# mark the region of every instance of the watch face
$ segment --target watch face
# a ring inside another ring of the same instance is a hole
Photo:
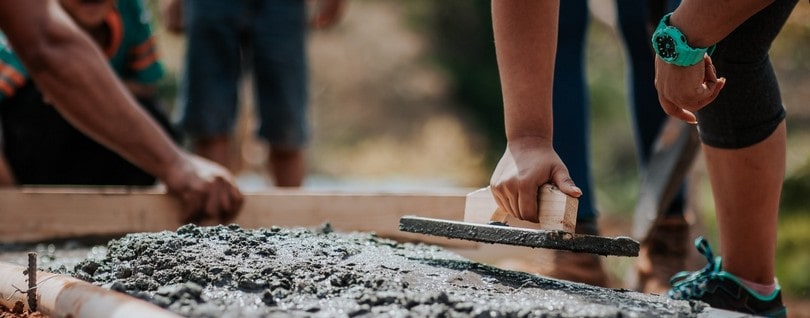
[[[655,39],[658,52],[657,52],[660,57],[666,60],[672,60],[676,59],[678,54],[676,51],[676,47],[674,39],[668,34],[661,34]]]

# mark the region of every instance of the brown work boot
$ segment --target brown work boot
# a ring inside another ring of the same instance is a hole
[[[665,294],[671,287],[669,280],[676,273],[687,269],[686,264],[689,253],[689,224],[681,214],[676,216],[668,216],[660,220],[654,225],[646,239],[642,241],[639,255],[635,263],[634,272],[628,274],[627,287],[646,293]]]
[[[564,280],[588,284],[593,286],[608,287],[608,277],[602,263],[601,259],[598,255],[587,253],[578,253],[561,250],[538,249],[538,254],[533,255],[531,259],[521,260],[511,259],[502,261],[495,265],[502,268],[521,271]],[[582,234],[597,235],[596,225],[586,225],[580,226],[578,223],[575,233]]]

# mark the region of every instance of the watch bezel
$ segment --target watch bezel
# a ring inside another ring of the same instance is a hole
[[[667,63],[679,66],[691,66],[699,63],[707,51],[710,55],[714,46],[707,48],[694,48],[689,45],[685,36],[679,29],[673,26],[669,25],[669,19],[672,14],[671,12],[663,17],[655,31],[651,40],[655,54],[662,60]],[[661,47],[659,43],[665,38],[670,38],[672,47]]]

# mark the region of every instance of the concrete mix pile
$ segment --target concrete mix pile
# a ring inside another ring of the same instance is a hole
[[[336,316],[407,317],[694,317],[703,309],[703,305],[621,290],[607,289],[555,280],[519,272],[507,271],[470,261],[437,246],[402,244],[367,233],[334,233],[328,225],[315,229],[295,229],[277,228],[249,230],[234,226],[201,227],[186,225],[173,232],[133,234],[109,242],[106,257],[81,261],[70,274],[87,281],[143,299],[188,317]]]

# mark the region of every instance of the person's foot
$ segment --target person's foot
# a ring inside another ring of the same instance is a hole
[[[689,224],[682,215],[673,215],[661,219],[651,230],[649,235],[641,244],[639,255],[635,263],[634,272],[628,274],[627,286],[632,289],[646,293],[663,294],[670,288],[669,278],[686,268],[686,261],[688,256]]]
[[[583,283],[595,286],[608,287],[608,276],[603,266],[601,258],[598,255],[586,253],[577,253],[561,250],[538,250],[540,255],[535,255],[531,260],[508,260],[501,262],[497,265],[502,268],[526,272],[568,281]],[[577,224],[575,232],[579,234],[597,235],[596,226],[591,224],[584,224]]]
[[[781,289],[778,284],[773,292],[768,295],[761,295],[746,286],[734,275],[723,270],[722,269],[720,256],[715,259],[708,243],[702,236],[695,240],[695,245],[699,252],[707,258],[709,264],[701,270],[694,272],[681,272],[673,276],[671,280],[673,287],[667,294],[671,299],[688,300],[697,300],[702,301],[715,308],[728,310],[768,317],[786,317],[786,309],[781,298]]]

